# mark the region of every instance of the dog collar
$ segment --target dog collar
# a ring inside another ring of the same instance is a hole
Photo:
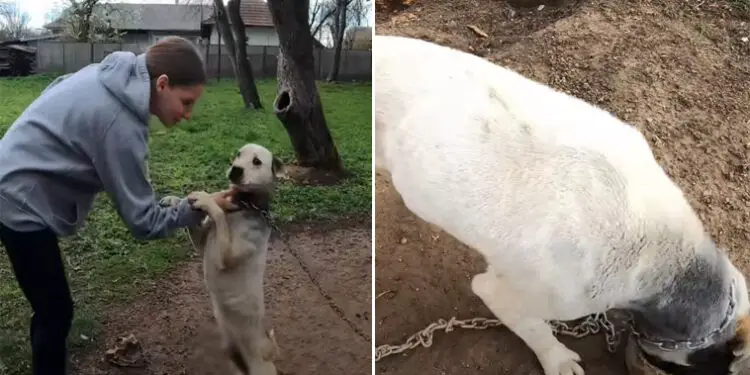
[[[234,213],[242,211],[254,211],[258,212],[267,224],[274,229],[281,233],[281,231],[275,224],[272,216],[269,209],[261,209],[256,205],[250,202],[239,201],[234,204],[238,207],[236,208],[224,211],[227,213]]]
[[[649,347],[654,348],[660,351],[673,351],[696,350],[704,348],[715,342],[718,337],[722,334],[734,319],[736,304],[737,303],[734,291],[735,287],[735,280],[732,280],[729,290],[730,297],[727,312],[722,322],[719,327],[702,338],[695,340],[674,340],[663,338],[659,338],[651,337],[641,332],[639,332],[634,328],[632,331],[639,346],[644,347]]]

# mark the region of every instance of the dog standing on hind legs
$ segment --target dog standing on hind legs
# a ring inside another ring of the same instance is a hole
[[[230,181],[231,201],[237,208],[224,212],[214,200],[214,195],[220,193],[192,192],[187,198],[195,208],[206,212],[207,217],[199,227],[187,228],[192,241],[203,258],[204,281],[210,296],[214,316],[221,335],[222,345],[228,357],[242,375],[278,375],[274,362],[280,356],[273,330],[265,331],[263,322],[265,311],[263,286],[267,252],[272,228],[269,218],[270,200],[275,189],[276,177],[282,172],[283,164],[268,149],[256,144],[246,144],[237,153],[227,173]],[[173,205],[182,199],[170,196],[162,199],[162,204]]]

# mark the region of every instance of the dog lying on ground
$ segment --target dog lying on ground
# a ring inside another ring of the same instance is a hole
[[[204,279],[211,299],[213,310],[222,338],[224,348],[234,365],[245,375],[277,375],[274,361],[278,356],[278,347],[274,338],[273,330],[267,332],[263,327],[265,312],[263,287],[267,252],[272,226],[267,217],[271,197],[275,187],[276,178],[283,168],[281,161],[265,148],[256,144],[247,144],[239,150],[228,172],[230,187],[234,192],[230,201],[238,207],[230,212],[224,212],[214,200],[214,194],[203,192],[192,192],[188,197],[194,208],[207,212],[207,217],[200,227],[188,228],[191,239],[203,256]],[[181,198],[169,196],[162,199],[164,205],[175,205]]]
[[[601,109],[470,54],[416,39],[375,35],[375,167],[386,170],[408,209],[423,220],[440,228],[484,255],[488,269],[472,278],[471,289],[492,312],[534,352],[546,375],[584,375],[579,355],[558,340],[545,320],[573,320],[612,309],[622,309],[631,313],[640,350],[674,374],[726,375],[746,357],[748,330],[734,331],[737,325],[747,324],[750,307],[745,278],[711,239],[683,194],[657,163],[648,144],[640,132]]]

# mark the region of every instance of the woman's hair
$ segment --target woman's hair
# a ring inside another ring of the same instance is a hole
[[[197,49],[191,42],[184,38],[176,36],[170,36],[162,39],[147,49],[146,54],[146,62],[150,77],[153,85],[156,79],[163,74],[169,77],[169,86],[193,86],[199,84],[205,84],[207,75],[204,62]]]

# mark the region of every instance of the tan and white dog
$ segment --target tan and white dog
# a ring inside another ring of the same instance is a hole
[[[683,194],[657,163],[645,138],[634,128],[601,109],[473,55],[417,39],[389,36],[374,36],[376,168],[386,170],[408,209],[425,221],[439,227],[482,254],[488,263],[487,271],[474,277],[470,286],[496,316],[534,352],[546,375],[584,375],[579,354],[566,347],[554,335],[546,320],[571,320],[612,309],[625,309],[633,314],[638,346],[651,360],[671,373],[725,375],[745,358],[748,329],[735,331],[739,322],[747,322],[750,307],[745,278],[711,239]]]
[[[256,144],[247,144],[238,151],[228,172],[228,177],[231,183],[230,189],[235,191],[230,201],[238,207],[229,212],[223,211],[214,200],[214,195],[220,193],[193,192],[188,197],[194,208],[206,211],[207,217],[200,227],[188,228],[193,242],[203,256],[204,279],[212,302],[213,312],[222,336],[224,348],[229,358],[243,375],[277,375],[274,361],[278,356],[278,348],[272,331],[264,330],[265,305],[264,300],[264,277],[267,253],[272,227],[268,219],[269,203],[275,187],[276,178],[283,168],[283,163],[264,147]],[[181,198],[169,196],[160,200],[165,206],[177,203]]]

